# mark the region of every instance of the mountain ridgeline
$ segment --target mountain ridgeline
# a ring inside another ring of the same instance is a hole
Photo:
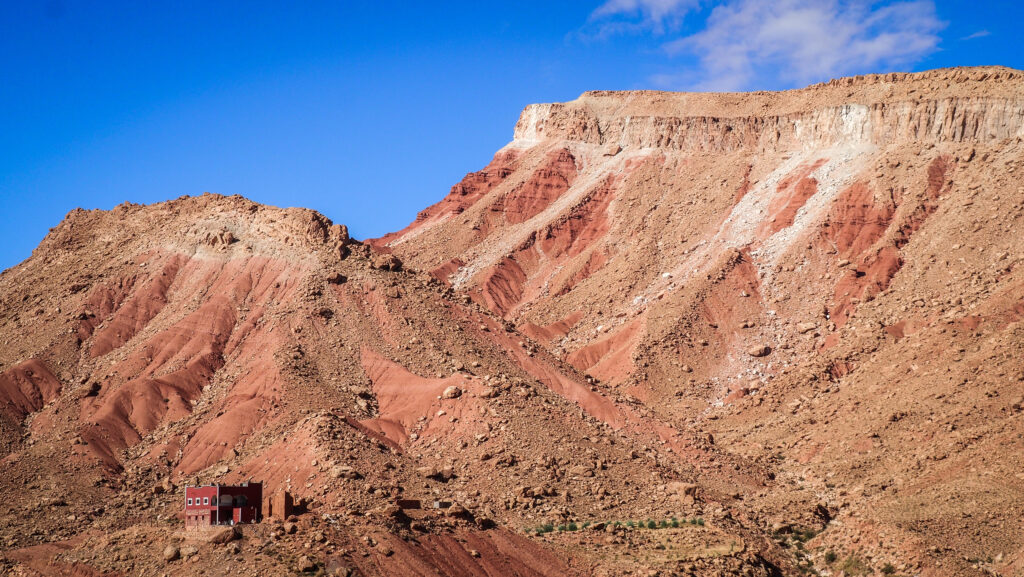
[[[1017,575],[1024,568],[1024,271],[1024,72],[985,67],[844,78],[798,90],[748,93],[587,92],[572,102],[527,106],[509,144],[401,231],[363,242],[311,209],[281,209],[212,193],[145,206],[126,203],[110,211],[73,210],[26,261],[0,275],[0,565],[13,575],[245,574],[412,575],[752,575],[830,574]],[[289,493],[298,515],[244,526],[236,533],[184,531],[182,505],[185,485],[262,481],[267,494]]]

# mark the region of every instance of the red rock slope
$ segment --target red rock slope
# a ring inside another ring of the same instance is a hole
[[[402,232],[372,241],[505,318],[547,350],[589,375],[612,397],[643,402],[658,418],[709,431],[741,455],[795,459],[794,476],[818,479],[814,500],[868,535],[886,535],[921,547],[909,567],[943,572],[922,547],[926,541],[960,556],[957,570],[1013,571],[1024,543],[1002,530],[1021,521],[1020,510],[987,509],[992,525],[961,541],[943,526],[981,493],[1001,486],[1017,497],[1024,488],[1012,465],[979,465],[973,442],[996,452],[997,440],[1021,432],[1017,402],[1024,392],[1020,361],[1019,315],[1024,287],[1020,271],[1024,192],[1019,183],[1024,132],[1024,73],[1004,68],[974,68],[847,78],[788,92],[740,94],[589,92],[572,102],[528,106],[516,126],[514,138],[481,173],[474,173]],[[549,178],[551,158],[572,158],[575,174],[564,177],[565,190],[520,218],[499,217],[523,190]],[[894,561],[906,554],[890,538],[870,547],[822,537],[817,562],[829,546]],[[955,467],[930,460],[936,446],[953,445],[974,438],[956,452]],[[970,483],[979,470],[991,477],[963,497],[950,484]],[[906,508],[937,495],[951,503],[910,514]],[[964,363],[974,346],[991,369]],[[868,523],[849,495],[874,508]],[[928,476],[946,478],[942,489],[916,481]],[[1003,560],[965,565],[961,560],[994,558],[998,548]],[[918,390],[916,383],[931,379],[931,391]],[[908,496],[895,487],[914,485]]]
[[[28,259],[0,276],[0,568],[11,574],[216,574],[233,562],[251,574],[320,573],[343,575],[535,575],[885,573],[936,575],[1016,574],[1024,567],[1022,441],[1024,437],[1024,300],[1021,165],[1024,130],[1024,74],[999,67],[849,78],[789,92],[741,94],[587,93],[571,103],[528,106],[510,144],[403,231],[363,244],[317,213],[210,195],[109,211],[73,211]],[[270,493],[287,490],[301,502],[297,517],[247,527],[228,544],[179,532],[182,485],[262,479]],[[444,506],[401,510],[399,498]]]
[[[700,512],[705,503],[717,503],[730,476],[713,475],[700,504],[692,500],[684,506],[669,492],[634,494],[633,486],[696,482],[694,465],[717,454],[690,435],[591,388],[584,377],[485,310],[457,299],[438,281],[348,238],[346,229],[311,211],[260,206],[238,197],[201,196],[149,206],[122,205],[113,211],[75,211],[50,233],[32,258],[0,276],[0,334],[7,346],[0,352],[0,428],[4,442],[0,480],[0,539],[7,571],[61,566],[72,572],[176,569],[187,574],[210,570],[225,553],[214,544],[187,565],[161,559],[166,546],[186,547],[192,537],[178,535],[182,485],[260,479],[271,493],[287,491],[304,504],[297,534],[272,523],[247,528],[238,554],[254,560],[252,570],[272,575],[309,564],[364,574],[561,575],[592,562],[589,556],[553,548],[522,530],[550,523]],[[785,563],[776,547],[767,544],[733,559],[737,566]],[[452,502],[452,508],[399,512],[396,499]],[[759,530],[753,522],[724,520],[716,530],[740,537]],[[754,468],[740,478],[752,490],[768,479]],[[131,551],[138,541],[159,543],[159,547]]]

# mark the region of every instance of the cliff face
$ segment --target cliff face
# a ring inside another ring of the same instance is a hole
[[[104,211],[72,211],[26,262],[0,275],[0,566],[12,574],[218,574],[225,559],[244,560],[249,573],[272,575],[303,570],[349,575],[616,575],[649,572],[752,575],[895,570],[909,574],[1014,574],[1024,569],[1022,449],[1024,402],[1024,186],[1024,74],[1000,67],[858,77],[781,93],[711,94],[588,92],[573,102],[527,106],[510,143],[403,230],[362,244],[313,210],[264,207],[238,197],[204,196]],[[287,490],[306,506],[293,527],[271,522],[244,528],[242,539],[226,545],[177,532],[183,484],[262,480],[270,493]],[[452,502],[446,509],[399,509],[397,501]],[[166,545],[189,559],[164,559]]]
[[[895,74],[850,78],[785,93],[717,94],[662,93],[646,91],[628,92],[587,92],[575,101],[563,104],[537,104],[526,107],[515,127],[514,142],[526,146],[545,140],[561,140],[591,144],[693,152],[729,152],[746,148],[750,153],[825,147],[840,144],[870,144],[881,147],[896,144],[982,143],[1024,137],[1024,110],[1019,92],[1021,72],[1007,69],[954,69],[917,74]]]
[[[626,95],[593,95],[588,93],[575,103],[568,105],[546,104],[529,106],[524,112],[516,126],[515,141],[528,145],[548,138],[592,144],[692,152],[729,152],[741,149],[759,152],[833,146],[839,144],[871,144],[880,146],[903,143],[987,142],[1024,136],[1024,111],[1019,100],[1003,98],[950,98],[938,100],[866,104],[847,104],[805,112],[782,115],[734,117],[682,116],[630,116],[598,117],[587,105],[591,100],[611,98],[631,98]]]

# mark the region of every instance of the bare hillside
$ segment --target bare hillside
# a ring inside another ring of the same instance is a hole
[[[1024,280],[1023,73],[999,67],[847,78],[788,92],[737,94],[588,92],[573,102],[527,106],[508,145],[403,230],[362,244],[315,211],[262,206],[241,198],[205,194],[148,206],[125,204],[111,211],[72,211],[28,259],[0,276],[0,567],[12,575],[204,575],[316,573],[343,575],[784,575],[795,574],[1016,575],[1024,572]],[[261,480],[269,493],[288,491],[300,505],[297,516],[243,527],[239,538],[183,531],[184,485]],[[442,508],[402,509],[405,500],[445,503]]]

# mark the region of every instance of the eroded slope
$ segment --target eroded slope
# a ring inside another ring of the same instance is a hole
[[[1024,74],[1000,67],[846,78],[790,92],[739,94],[589,92],[573,102],[527,106],[516,127],[515,137],[483,172],[472,175],[400,233],[373,241],[510,321],[538,345],[584,372],[609,396],[647,407],[653,417],[685,430],[706,431],[724,451],[770,467],[786,479],[769,491],[737,492],[737,497],[777,525],[826,529],[813,543],[811,558],[824,570],[825,551],[866,557],[877,571],[885,564],[931,572],[1020,571],[1023,542],[1006,528],[1022,522],[1019,450],[1000,451],[1005,468],[981,458],[1000,443],[1020,443],[1022,383],[1020,322],[1024,283],[1021,273],[1024,192],[1019,183],[1024,132]],[[539,167],[551,156],[570,156],[577,171],[564,191],[527,220],[508,218],[499,230],[493,224],[518,191],[541,177]],[[958,533],[966,509],[986,520]],[[819,505],[831,520],[826,524],[809,514]],[[1001,504],[978,495],[998,493],[1007,500]]]

